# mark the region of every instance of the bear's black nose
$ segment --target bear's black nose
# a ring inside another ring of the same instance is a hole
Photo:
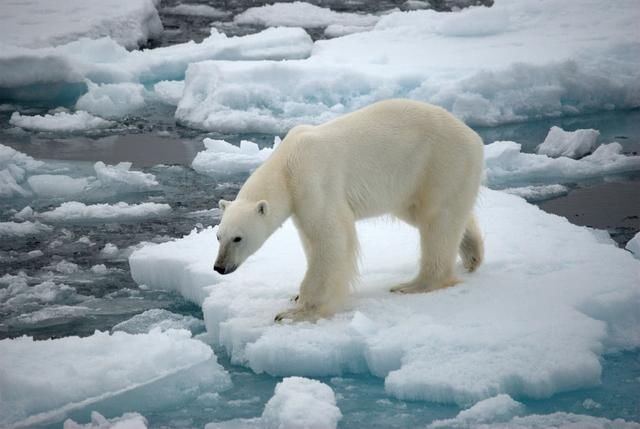
[[[220,274],[225,274],[225,268],[221,266],[216,266],[218,265],[214,266],[214,270]]]

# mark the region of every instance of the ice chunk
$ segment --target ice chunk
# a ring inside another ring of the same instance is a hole
[[[12,216],[14,218],[21,221],[32,219],[34,212],[34,211],[30,206],[27,206]]]
[[[159,36],[163,28],[153,0],[117,0],[107,4],[99,0],[66,0],[57,2],[53,9],[47,0],[35,0],[27,2],[11,2],[3,5],[3,12],[0,18],[0,39],[3,43],[19,46],[32,47],[55,46],[85,37],[94,39],[109,36],[127,48],[135,48],[146,43],[149,39]]]
[[[39,196],[48,197],[70,197],[83,193],[91,181],[87,178],[74,178],[64,175],[43,174],[30,176],[27,180],[27,182],[32,191]]]
[[[223,10],[204,4],[195,4],[183,3],[172,7],[167,7],[162,10],[165,13],[177,15],[197,16],[218,19],[224,18],[229,16],[231,12]]]
[[[292,222],[285,223],[234,275],[221,276],[211,270],[217,250],[216,228],[209,228],[176,241],[142,248],[128,258],[134,280],[149,287],[173,290],[202,305],[206,328],[214,343],[225,348],[234,363],[274,375],[323,376],[368,372],[385,379],[385,390],[394,397],[467,405],[504,393],[514,397],[545,398],[559,392],[599,385],[603,352],[638,347],[640,289],[637,280],[640,264],[626,251],[601,242],[590,230],[570,224],[566,219],[545,213],[517,197],[483,188],[476,210],[486,243],[486,261],[479,271],[470,275],[457,271],[464,281],[458,286],[430,293],[398,297],[387,289],[414,276],[419,259],[417,231],[401,222],[369,221],[358,223],[361,253],[361,278],[354,293],[350,309],[318,323],[273,324],[274,315],[291,304],[306,267],[304,253]]]
[[[640,12],[632,0],[628,0],[611,9],[594,0],[590,0],[588,6],[577,0],[566,1],[554,8],[518,0],[497,3],[490,8],[472,7],[453,13],[439,13],[431,10],[392,13],[381,18],[374,30],[315,42],[311,58],[301,61],[230,64],[213,62],[191,65],[186,78],[184,96],[175,117],[188,126],[223,132],[251,132],[280,133],[300,123],[316,124],[362,107],[374,101],[395,97],[406,97],[441,105],[471,125],[490,125],[606,110],[637,108],[640,85],[635,75],[640,63],[640,42],[630,42],[628,36],[635,28],[632,22],[640,21]],[[262,12],[277,8],[296,8],[289,3],[265,6]]]
[[[27,155],[17,151],[10,147],[0,144],[0,197],[27,196],[30,194],[28,190],[24,189],[21,185],[24,181],[26,173],[32,173],[43,167],[44,163],[42,161],[38,161]]]
[[[156,178],[153,174],[139,171],[131,171],[132,162],[121,162],[113,166],[106,165],[100,161],[94,164],[95,172],[101,187],[105,189],[124,191],[133,191],[148,190],[158,185]]]
[[[536,202],[554,198],[568,194],[569,188],[563,185],[555,184],[550,185],[541,185],[537,186],[535,185],[520,187],[503,189],[503,191],[523,198],[530,202]]]
[[[114,204],[99,204],[87,205],[80,202],[72,201],[63,203],[58,207],[50,211],[44,212],[38,214],[39,218],[49,222],[123,222],[137,220],[142,218],[163,216],[172,210],[168,204],[162,204],[149,202],[137,204],[130,204],[122,202]]]
[[[29,286],[27,277],[19,275],[17,276],[4,276],[1,283],[7,283],[7,287],[0,289],[0,308],[4,314],[19,314],[38,310],[45,306],[57,304],[64,305],[76,304],[83,301],[87,298],[76,293],[76,290],[72,287],[61,283],[57,284],[51,281],[46,281],[36,285]]]
[[[211,35],[199,43],[191,42],[141,51],[127,51],[109,38],[94,40],[82,39],[54,48],[32,49],[9,47],[0,52],[0,66],[5,72],[0,75],[0,86],[7,99],[32,101],[36,100],[73,102],[87,90],[86,78],[95,84],[112,84],[119,83],[131,85],[138,83],[148,84],[165,80],[182,80],[190,63],[213,59],[228,60],[274,60],[307,58],[310,54],[313,43],[309,35],[301,28],[270,28],[258,33],[240,37],[228,37],[212,28]],[[100,96],[103,100],[85,99],[86,105],[95,107],[105,103],[114,104],[115,91],[124,87],[108,87],[102,89]],[[137,92],[136,101],[140,101],[140,87],[128,86]],[[120,113],[124,106],[120,103],[112,108]],[[118,101],[124,101],[126,94],[119,94]]]
[[[489,186],[501,187],[507,184],[552,183],[577,181],[606,175],[632,172],[640,169],[640,156],[628,156],[622,153],[622,146],[617,142],[600,145],[592,154],[578,160],[566,157],[552,158],[544,155],[525,153],[521,152],[521,145],[517,143],[508,141],[498,141],[485,146],[486,173]]]
[[[182,97],[184,90],[184,81],[160,81],[154,85],[154,94],[160,98],[164,103],[177,106],[179,102]]]
[[[112,118],[117,118],[125,116],[138,110],[145,105],[145,90],[143,85],[134,83],[124,83],[102,84],[98,85],[88,81],[88,92],[80,97],[76,104],[76,109],[85,110],[91,113],[102,116]]]
[[[0,236],[5,237],[17,237],[40,234],[50,232],[54,229],[50,226],[37,222],[26,221],[24,222],[0,222]]]
[[[281,429],[335,429],[339,421],[342,417],[342,413],[336,405],[336,399],[333,390],[327,385],[318,381],[300,377],[287,377],[276,385],[274,396],[268,401],[260,418],[252,419],[239,419],[226,422],[219,422],[207,424],[204,429],[266,428]]]
[[[218,388],[229,386],[228,374],[217,364],[211,348],[200,341],[192,339],[190,333],[184,330],[169,330],[162,332],[158,329],[145,334],[132,335],[123,332],[107,333],[97,332],[88,338],[68,337],[53,340],[37,341],[29,337],[0,341],[0,353],[3,358],[3,366],[12,370],[0,372],[0,380],[5,392],[11,392],[0,404],[0,423],[4,426],[17,424],[28,426],[64,416],[66,412],[133,391],[179,374],[186,378],[189,370],[205,363],[216,373]],[[165,386],[164,390],[171,390],[178,398],[182,393],[176,387]]]
[[[70,306],[72,305],[61,305],[53,304],[29,313],[23,313],[11,319],[11,326],[38,326],[36,327],[51,326],[62,322],[66,322],[73,318],[81,317],[87,314],[91,311],[88,307],[80,305]]]
[[[600,134],[598,130],[592,129],[581,129],[570,132],[566,131],[559,127],[553,126],[550,130],[543,143],[537,147],[537,153],[547,155],[551,157],[558,157],[563,156],[573,158],[580,158],[592,152],[597,147],[597,140]]]
[[[90,270],[94,273],[100,275],[106,274],[108,271],[107,267],[103,264],[97,264],[92,266],[91,266]]]
[[[453,419],[434,421],[428,428],[458,428],[475,427],[480,424],[487,423],[496,424],[494,423],[509,421],[515,416],[523,413],[525,408],[524,405],[514,400],[509,395],[501,394],[494,397],[478,402],[471,407],[462,411]]]
[[[55,271],[65,274],[71,274],[77,272],[79,269],[77,264],[63,260],[59,261],[61,262],[56,263],[54,267],[53,267]]]
[[[640,232],[639,232],[626,244],[625,248],[629,251],[638,259],[640,259]]]
[[[372,28],[380,18],[377,16],[353,13],[337,12],[330,9],[321,7],[309,3],[298,1],[290,3],[278,3],[262,6],[250,8],[234,17],[235,24],[242,24],[259,25],[271,27],[281,26],[310,28],[321,27],[326,27],[332,24],[336,24],[365,27]]]
[[[478,425],[477,427],[487,427],[493,429],[546,429],[550,428],[573,429],[640,429],[640,424],[635,422],[626,421],[622,419],[611,420],[606,418],[560,412],[544,415],[533,414],[522,417],[515,417],[509,421],[502,423],[492,423],[489,425]]]
[[[13,125],[25,129],[37,131],[65,131],[69,132],[112,127],[115,123],[92,115],[89,113],[81,110],[73,113],[63,112],[59,112],[52,114],[28,116],[22,115],[18,112],[14,112],[11,117],[9,122]]]
[[[91,422],[86,424],[80,424],[70,419],[69,419],[64,422],[63,429],[147,429],[147,421],[143,416],[137,413],[126,413],[119,417],[112,419],[108,419],[99,413],[95,411],[91,413]]]
[[[116,325],[112,328],[112,332],[117,331],[122,331],[134,334],[146,333],[156,328],[165,331],[169,329],[184,329],[188,330],[195,335],[204,332],[204,323],[199,319],[189,316],[179,315],[163,309],[152,309],[144,312]]]
[[[198,152],[192,163],[192,168],[201,174],[205,174],[211,176],[221,176],[250,171],[257,167],[268,158],[273,151],[273,148],[267,148],[259,149],[258,145],[249,141],[242,140],[239,147],[231,144],[223,140],[218,140],[205,138],[203,142],[205,146],[205,151]]]

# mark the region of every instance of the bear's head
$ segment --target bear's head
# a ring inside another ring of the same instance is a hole
[[[217,238],[219,242],[219,249],[217,258],[214,265],[214,270],[221,274],[228,274],[234,271],[250,256],[258,250],[271,234],[273,230],[269,220],[269,204],[264,200],[258,202],[238,199],[231,202],[220,199],[219,206],[223,213],[222,219],[218,227]]]

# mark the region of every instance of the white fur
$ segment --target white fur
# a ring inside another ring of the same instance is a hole
[[[484,170],[482,140],[474,131],[442,108],[410,100],[387,100],[317,126],[300,126],[293,128],[267,161],[251,175],[233,202],[221,202],[224,213],[219,229],[220,249],[215,269],[223,273],[233,271],[249,256],[291,215],[298,229],[308,260],[308,269],[302,282],[296,307],[278,315],[275,319],[290,318],[296,320],[330,316],[344,304],[357,271],[357,242],[355,222],[360,219],[388,214],[394,215],[419,229],[422,252],[419,274],[411,282],[393,287],[392,291],[401,293],[424,292],[453,285],[458,281],[452,271],[459,251],[466,269],[473,271],[483,259],[483,239],[471,213]]]

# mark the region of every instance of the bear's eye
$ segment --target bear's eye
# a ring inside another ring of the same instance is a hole
[[[234,238],[233,241],[235,243],[237,243],[241,241],[242,239],[243,238],[238,236]]]

